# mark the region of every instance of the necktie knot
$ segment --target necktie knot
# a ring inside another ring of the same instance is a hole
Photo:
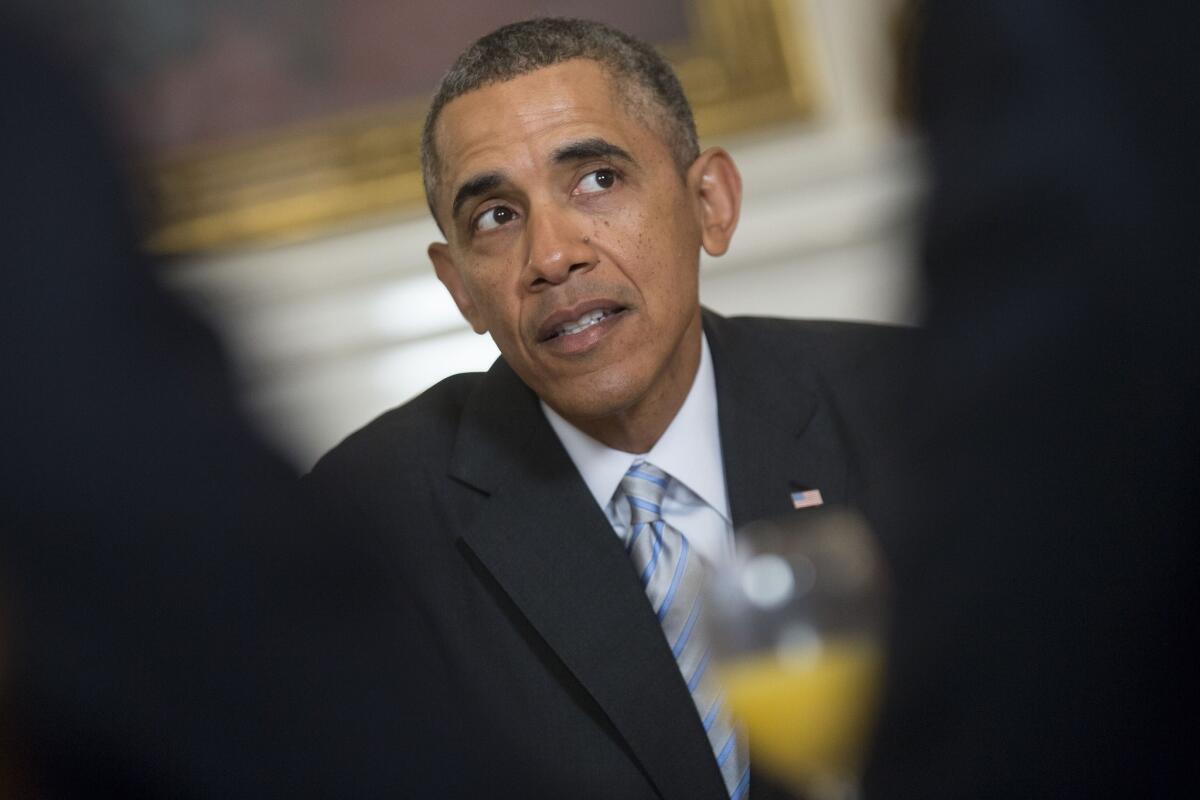
[[[640,462],[630,467],[621,480],[621,488],[630,506],[632,524],[655,522],[662,519],[662,505],[669,479],[666,473],[648,462]]]

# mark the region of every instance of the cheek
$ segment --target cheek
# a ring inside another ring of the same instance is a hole
[[[654,282],[654,274],[660,269],[663,254],[659,248],[661,221],[639,208],[627,208],[618,213],[597,220],[593,227],[592,240],[608,251],[614,265],[636,286]]]
[[[695,298],[697,284],[699,241],[683,219],[638,213],[631,217],[627,232],[620,240],[623,268],[629,278],[644,294],[644,301],[651,306],[672,306]]]
[[[511,272],[511,264],[488,262],[471,262],[466,283],[468,291],[477,310],[492,326],[505,325],[519,313],[519,305],[513,282],[510,278]]]

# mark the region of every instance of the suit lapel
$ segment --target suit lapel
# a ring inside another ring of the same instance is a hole
[[[799,359],[799,363],[779,363],[778,349],[744,339],[729,321],[705,311],[704,323],[714,364],[718,397],[718,412],[727,490],[735,529],[755,520],[805,512],[793,510],[790,493],[794,487],[820,489],[826,504],[848,504],[850,466],[840,424],[817,371],[808,359]]]
[[[485,508],[462,538],[535,629],[609,718],[663,798],[724,798],[723,786],[693,704],[625,551],[538,407],[536,398],[502,360],[495,364],[465,410],[451,466],[452,476],[489,494]]]

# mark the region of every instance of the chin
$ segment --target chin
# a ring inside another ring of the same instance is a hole
[[[565,418],[571,421],[599,420],[616,415],[632,407],[643,394],[638,383],[626,375],[619,376],[605,376],[598,380],[581,381],[567,390],[545,394],[543,398]]]

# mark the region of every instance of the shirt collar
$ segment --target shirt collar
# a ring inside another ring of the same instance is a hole
[[[542,401],[543,412],[600,507],[607,507],[627,470],[636,461],[648,461],[662,469],[684,485],[728,521],[729,516],[718,421],[715,375],[706,337],[702,333],[702,350],[698,370],[685,401],[668,427],[648,454],[633,454],[613,449],[583,433]]]

